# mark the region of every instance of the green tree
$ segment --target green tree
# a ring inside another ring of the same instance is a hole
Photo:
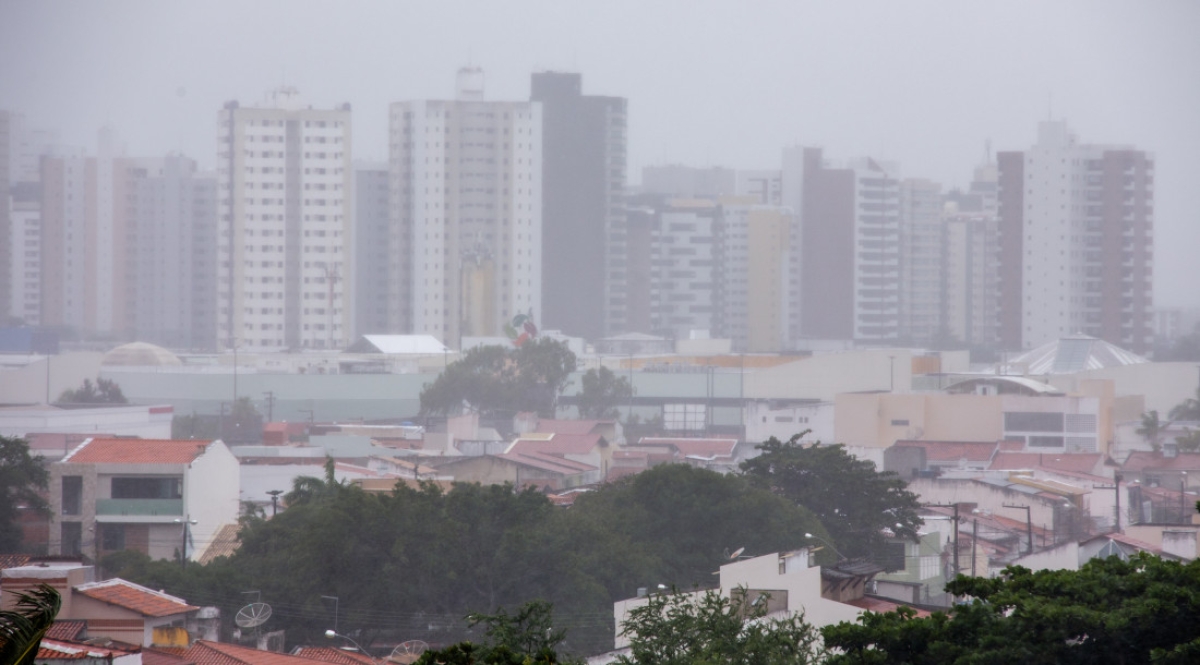
[[[859,459],[848,453],[843,445],[798,444],[803,431],[784,443],[773,437],[759,446],[760,455],[742,463],[742,471],[756,483],[813,512],[831,535],[839,550],[848,556],[867,556],[877,553],[886,541],[881,530],[887,528],[906,538],[916,539],[917,529],[922,522],[918,512],[920,505],[918,496],[907,490],[905,482],[894,473],[877,471],[872,462]]]
[[[959,577],[946,586],[955,595],[971,597],[971,601],[921,619],[908,608],[881,614],[866,612],[857,624],[843,623],[821,629],[826,645],[839,654],[830,658],[830,665],[869,664],[969,664],[981,663],[1086,664],[1192,663],[1200,652],[1200,560],[1185,564],[1142,553],[1126,561],[1116,557],[1090,560],[1079,570],[1046,570],[1034,572],[1020,567],[1008,567],[1000,577],[990,579]]]
[[[540,338],[513,349],[497,346],[478,347],[470,350],[459,360],[449,365],[434,382],[425,386],[420,395],[421,413],[425,415],[446,415],[456,413],[466,404],[483,412],[536,411],[544,417],[554,417],[557,398],[569,376],[576,369],[576,357],[565,345],[549,338]]]
[[[758,597],[751,599],[744,588],[731,600],[712,590],[690,594],[672,592],[652,594],[646,603],[631,610],[622,626],[622,635],[629,638],[630,654],[619,657],[617,662],[623,665],[684,665],[705,664],[772,665],[801,665],[820,662],[823,656],[819,632],[805,621],[802,613],[767,619],[767,604]]]
[[[22,545],[22,530],[18,522],[18,513],[22,509],[48,515],[48,506],[42,494],[47,488],[49,477],[42,458],[31,455],[27,441],[20,438],[0,436],[0,552],[16,552]]]
[[[1162,435],[1169,427],[1172,421],[1162,421],[1157,410],[1152,410],[1147,413],[1142,414],[1140,427],[1135,432],[1144,438],[1151,446],[1154,451],[1159,451],[1161,448],[1161,439]]]
[[[632,395],[632,389],[627,378],[618,376],[606,367],[590,369],[581,377],[581,390],[578,396],[578,410],[581,418],[607,420],[616,419],[619,415],[619,405],[627,403]]]
[[[98,378],[95,383],[85,378],[81,387],[73,390],[65,390],[58,398],[58,403],[69,404],[127,404],[128,402],[117,383],[108,379]]]
[[[16,610],[0,610],[0,662],[9,665],[33,665],[42,639],[50,628],[60,609],[61,601],[59,593],[49,586],[42,585],[28,593],[17,593]]]
[[[1185,400],[1171,409],[1169,416],[1171,419],[1177,421],[1181,420],[1194,421],[1200,421],[1200,388],[1198,388],[1194,396]]]

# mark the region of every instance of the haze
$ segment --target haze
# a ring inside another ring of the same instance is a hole
[[[386,159],[387,104],[397,100],[453,97],[454,71],[469,63],[485,69],[488,99],[529,99],[529,73],[548,69],[581,72],[587,93],[623,96],[629,99],[629,175],[636,182],[643,166],[664,163],[777,169],[782,146],[798,143],[822,146],[837,159],[869,154],[898,162],[906,176],[933,178],[948,187],[966,185],[989,140],[993,150],[1026,150],[1035,140],[1038,120],[1064,118],[1084,142],[1134,145],[1156,156],[1156,306],[1200,306],[1194,251],[1200,244],[1200,159],[1200,5],[1193,2],[1118,3],[1104,2],[713,3],[709,2],[330,3],[290,2],[148,2],[8,2],[0,6],[0,106],[24,113],[31,125],[59,130],[64,143],[94,150],[96,129],[111,122],[134,155],[180,150],[210,169],[215,161],[215,112],[230,98],[250,104],[283,81],[298,88],[306,102],[322,109],[346,101],[354,107],[354,159]]]

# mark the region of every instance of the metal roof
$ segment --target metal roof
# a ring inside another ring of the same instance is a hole
[[[1075,335],[1050,342],[1010,360],[1009,364],[1018,364],[1026,366],[1026,373],[1032,375],[1067,374],[1090,370],[1145,363],[1150,361],[1138,355],[1099,339],[1084,335]]]

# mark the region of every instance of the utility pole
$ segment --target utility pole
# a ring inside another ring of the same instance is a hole
[[[953,576],[957,577],[960,571],[959,558],[959,508],[960,504],[956,502],[952,504],[922,504],[926,507],[945,507],[953,509]]]
[[[972,540],[972,552],[971,571],[972,577],[976,577],[976,565],[977,555],[976,550],[977,544],[977,540],[978,518],[973,519]]]
[[[1111,485],[1093,485],[1093,489],[1112,489],[1115,493],[1115,532],[1121,533],[1120,523],[1121,519],[1120,498],[1120,483],[1123,477],[1118,473],[1114,475],[1114,483]]]
[[[273,422],[273,409],[275,401],[275,395],[273,391],[264,391],[264,395],[266,396],[266,400],[268,412],[267,417],[267,422]]]
[[[1003,504],[1004,507],[1015,509],[1021,509],[1025,510],[1027,518],[1026,522],[1027,522],[1026,526],[1028,547],[1026,554],[1031,554],[1033,551],[1033,545],[1031,523],[1031,508],[1028,506],[1020,506],[1007,504]]]

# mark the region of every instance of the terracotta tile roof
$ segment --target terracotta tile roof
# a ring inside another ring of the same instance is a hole
[[[293,651],[293,655],[337,665],[376,665],[370,657],[360,653],[339,648],[324,646],[319,647],[298,647]]]
[[[562,420],[540,419],[534,431],[545,433],[553,432],[559,434],[574,434],[578,435],[591,433],[599,426],[612,423],[614,421],[590,420]]]
[[[989,442],[926,441],[912,440],[897,440],[894,445],[898,447],[918,447],[926,449],[926,461],[939,461],[944,462],[964,460],[975,462],[985,462],[991,460],[997,449],[998,443],[993,441]]]
[[[260,650],[235,644],[198,640],[185,652],[184,657],[198,665],[312,665],[320,661],[304,657]]]
[[[535,438],[519,438],[510,446],[506,452],[511,453],[518,453],[537,452],[560,455],[585,455],[590,453],[602,442],[603,438],[599,433],[583,434],[568,434],[556,432],[548,440]]]
[[[223,525],[218,529],[211,542],[204,552],[197,560],[197,564],[204,565],[221,556],[231,556],[240,546],[238,535],[240,527],[237,523]]]
[[[1174,457],[1167,457],[1159,453],[1147,451],[1134,451],[1126,460],[1122,468],[1122,472],[1140,472],[1148,469],[1153,470],[1183,470],[1187,471],[1200,470],[1200,453],[1180,453]]]
[[[525,453],[507,453],[495,456],[496,457],[516,464],[520,464],[566,475],[576,474],[596,470],[594,466],[552,455],[535,452]]]
[[[62,460],[68,463],[117,463],[140,464],[189,464],[204,453],[212,441],[180,440],[131,439],[99,439],[95,438],[83,443]]]
[[[18,568],[27,565],[31,559],[31,555],[25,554],[0,554],[0,569]]]
[[[80,635],[86,627],[86,621],[82,620],[55,620],[46,634],[47,639],[70,641],[79,639]]]
[[[844,602],[849,605],[868,611],[879,613],[894,611],[904,605],[884,599],[870,596],[864,596],[861,598]],[[912,608],[915,610],[918,617],[927,617],[931,616],[931,612],[917,608]]]
[[[183,655],[187,648],[173,647],[153,647],[151,648],[144,648],[142,652],[142,665],[196,665],[195,661],[188,659]]]
[[[181,599],[120,579],[111,579],[105,581],[86,584],[74,587],[75,592],[93,599],[137,612],[145,616],[162,617],[186,613],[200,608],[188,604]]]
[[[1101,466],[1103,456],[1098,453],[1067,453],[1055,454],[1003,452],[996,454],[988,468],[994,470],[1030,469],[1037,467],[1052,470],[1079,473],[1094,473],[1097,468]]]
[[[105,659],[109,660],[134,654],[137,651],[131,651],[57,640],[47,638],[42,640],[36,657],[37,661],[50,660],[76,660]]]

